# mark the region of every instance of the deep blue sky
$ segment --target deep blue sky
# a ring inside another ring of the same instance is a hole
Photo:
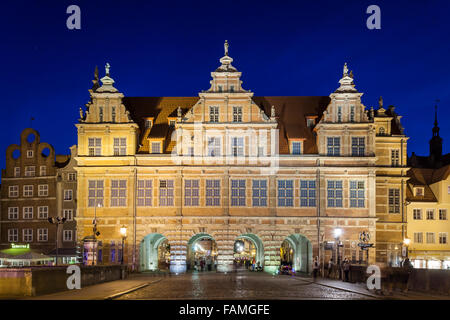
[[[74,124],[79,116],[78,108],[86,103],[95,65],[99,66],[101,78],[107,61],[111,64],[111,74],[119,90],[129,96],[192,96],[209,87],[210,74],[218,65],[218,60],[223,54],[223,41],[228,38],[233,63],[243,74],[244,88],[252,90],[257,95],[328,95],[337,88],[344,61],[354,71],[356,88],[365,93],[362,102],[367,106],[377,106],[378,97],[382,95],[386,106],[392,104],[403,117],[402,122],[409,137],[408,152],[427,155],[434,114],[434,100],[440,99],[439,110],[441,135],[444,139],[444,152],[450,152],[450,40],[450,1],[417,0],[401,1],[320,1],[219,1],[74,1],[17,1],[3,1],[0,5],[1,59],[0,82],[2,113],[0,120],[0,166],[4,167],[6,146],[19,142],[20,132],[30,125],[30,117],[34,117],[33,126],[41,133],[41,140],[52,144],[58,153],[68,153],[71,145],[76,144],[76,131]],[[79,4],[82,13],[81,30],[67,30],[66,25],[66,8],[72,4]],[[366,7],[375,3],[381,7],[381,30],[367,30],[366,25]]]

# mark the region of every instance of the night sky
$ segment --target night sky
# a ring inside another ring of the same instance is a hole
[[[209,88],[210,72],[218,68],[225,38],[230,42],[229,53],[239,71],[243,72],[243,86],[258,95],[328,95],[337,88],[345,61],[354,72],[356,88],[365,93],[361,99],[366,106],[377,106],[379,95],[383,96],[385,107],[392,104],[403,117],[402,122],[409,137],[408,151],[428,156],[428,142],[433,124],[435,99],[439,99],[439,123],[444,141],[444,153],[450,152],[450,38],[450,1],[417,1],[283,1],[196,1],[49,1],[15,1],[1,2],[1,61],[0,80],[2,112],[0,127],[0,167],[5,167],[5,152],[8,145],[19,142],[20,131],[30,126],[30,118],[35,117],[31,125],[41,133],[41,141],[52,144],[58,153],[69,153],[69,147],[77,142],[75,123],[79,117],[79,108],[89,100],[88,90],[91,86],[95,66],[99,65],[100,77],[104,77],[104,64],[109,61],[116,87],[127,96],[196,96],[198,92]],[[66,26],[66,9],[72,3],[81,7],[81,30],[68,30]],[[372,3],[381,7],[381,30],[369,30],[366,26],[366,9]]]

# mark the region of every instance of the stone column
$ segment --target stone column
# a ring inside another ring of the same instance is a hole
[[[186,266],[187,246],[187,242],[182,239],[169,239],[170,247],[170,252],[171,256],[170,263],[170,272],[175,274],[182,273],[186,273]]]
[[[272,231],[267,232],[263,235],[262,239],[264,246],[264,253],[265,257],[264,266],[264,271],[269,273],[273,273],[279,270],[280,262],[280,249],[281,243],[279,237],[276,235],[275,230],[270,230]]]

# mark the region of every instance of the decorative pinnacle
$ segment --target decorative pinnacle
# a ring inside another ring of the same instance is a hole
[[[227,40],[225,40],[224,46],[224,50],[225,56],[228,56],[228,51],[229,45]]]
[[[383,108],[383,100],[382,96],[380,96],[379,101],[379,107],[382,108]]]
[[[109,70],[110,72],[110,64],[108,63],[106,63],[105,68],[106,77],[107,76],[111,75],[110,74]]]
[[[348,75],[348,70],[347,63],[345,63],[343,69],[343,75],[344,77]]]

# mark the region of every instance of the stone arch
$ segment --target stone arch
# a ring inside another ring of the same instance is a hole
[[[256,249],[256,264],[260,263],[261,266],[264,266],[264,246],[262,240],[256,234],[250,233],[245,233],[247,234],[242,234],[236,237],[235,241],[239,239],[245,239],[250,241],[255,245]]]
[[[24,146],[37,144],[37,146],[40,142],[40,136],[38,132],[35,129],[31,128],[25,128],[21,133],[21,145]],[[28,142],[28,136],[32,134],[34,134],[35,138],[34,141],[30,142]]]
[[[186,255],[186,269],[188,270],[192,270],[193,266],[193,258],[194,246],[198,241],[206,239],[213,241],[214,241],[216,247],[217,249],[217,242],[215,238],[211,234],[204,232],[194,234],[187,242]]]
[[[140,265],[139,267],[140,271],[158,271],[158,249],[163,241],[167,240],[167,237],[160,233],[150,233],[144,237],[140,243],[139,251],[140,255]]]
[[[309,239],[303,235],[299,234],[292,234],[288,236],[282,241],[288,241],[294,251],[293,263],[292,267],[296,272],[307,273],[307,274],[311,273],[312,265],[313,250],[312,245]]]

